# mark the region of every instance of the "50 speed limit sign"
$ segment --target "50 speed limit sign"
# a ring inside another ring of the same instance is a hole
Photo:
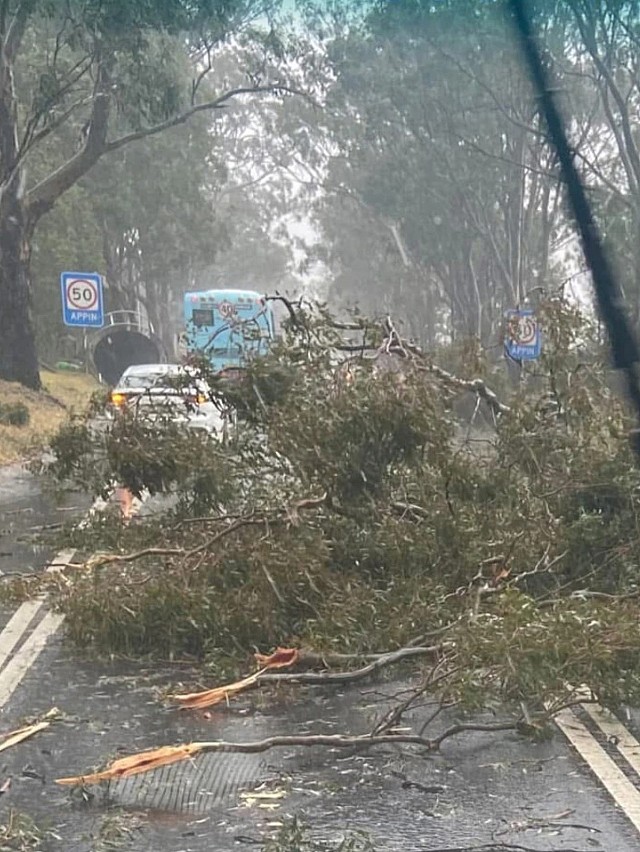
[[[542,349],[542,340],[540,327],[534,311],[530,309],[509,310],[506,315],[505,354],[510,358],[517,361],[534,360],[540,357]]]
[[[61,276],[61,287],[63,318],[64,323],[69,326],[84,327],[102,327],[104,323],[103,296],[103,285],[101,276],[96,273],[86,273],[64,272]]]

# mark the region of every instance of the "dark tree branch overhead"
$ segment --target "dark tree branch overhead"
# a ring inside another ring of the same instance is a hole
[[[6,32],[8,9],[10,0],[1,0],[0,5],[0,39],[3,39]]]
[[[46,119],[47,111],[61,104],[62,100],[87,73],[91,69],[92,59],[89,55],[79,60],[67,75],[67,79],[54,96],[50,97],[45,103],[34,109],[26,124],[18,154],[18,162],[36,145],[62,125],[76,110],[91,103],[92,95],[85,95],[75,100],[71,105],[51,119]],[[40,130],[36,129],[42,124]]]
[[[109,142],[105,145],[105,152],[111,152],[133,142],[155,135],[171,128],[185,123],[197,113],[224,108],[232,98],[247,94],[251,95],[262,94],[292,94],[309,98],[307,93],[285,85],[273,84],[264,86],[237,87],[212,100],[194,105],[178,115],[156,125],[130,133]]]
[[[114,61],[112,55],[105,59],[98,55],[96,65],[96,81],[94,87],[92,108],[86,138],[81,150],[28,192],[26,202],[29,218],[32,224],[51,208],[57,199],[77,182],[97,161],[105,153],[111,107],[111,95],[110,91]]]

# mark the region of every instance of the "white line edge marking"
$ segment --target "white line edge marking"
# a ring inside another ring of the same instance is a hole
[[[0,670],[0,709],[6,704],[25,674],[40,654],[49,638],[55,633],[64,621],[64,616],[58,614],[46,613],[31,635],[18,650],[8,664]],[[0,634],[0,668],[4,665],[8,657],[23,637],[34,618],[46,602],[44,598],[37,599],[23,602]],[[47,566],[44,571],[52,573],[62,568],[71,561],[75,553],[75,549],[60,551]],[[90,509],[87,517],[78,527],[86,526],[88,519],[97,512],[103,511],[107,504],[103,499],[97,498]],[[136,500],[131,513],[136,515],[149,495],[146,491],[140,500]]]
[[[1,669],[28,629],[31,623],[44,604],[44,598],[35,598],[37,599],[24,601],[12,616],[0,635],[0,669]],[[52,572],[69,563],[75,554],[74,549],[60,551],[46,568],[44,572]],[[0,672],[0,690],[3,680],[3,672]]]
[[[584,725],[571,710],[563,710],[554,717],[554,721],[562,732],[595,775],[636,829],[640,832],[640,792],[617,766]]]

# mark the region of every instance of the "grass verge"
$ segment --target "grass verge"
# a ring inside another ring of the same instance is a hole
[[[39,451],[58,430],[72,411],[79,411],[86,407],[92,395],[99,386],[92,376],[82,373],[59,373],[43,370],[41,376],[44,387],[43,391],[35,392],[17,383],[0,381],[0,402],[6,405],[23,403],[29,411],[29,422],[21,426],[0,425],[0,466],[19,461]]]

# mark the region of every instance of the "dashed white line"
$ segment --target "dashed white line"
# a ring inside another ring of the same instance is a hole
[[[42,606],[42,600],[30,600],[21,604],[9,621],[0,635],[0,668],[2,667],[20,640],[35,616]]]
[[[61,614],[46,613],[42,620],[36,627],[17,653],[0,673],[0,708],[5,705],[21,681],[25,674],[43,650],[48,640],[56,631],[62,623],[64,618]]]
[[[25,635],[30,625],[45,603],[45,598],[42,597],[23,602],[11,618],[0,635],[0,709],[5,705],[29,667],[33,664],[45,646],[47,641],[56,631],[62,622],[62,616],[54,616],[48,613],[36,627],[30,637],[20,646],[11,660],[5,665],[6,661]],[[55,572],[71,561],[75,553],[74,548],[59,552],[46,568],[44,572]]]

